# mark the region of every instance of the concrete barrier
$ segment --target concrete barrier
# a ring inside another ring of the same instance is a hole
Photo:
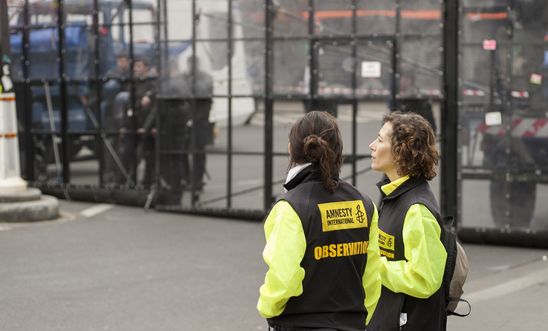
[[[41,195],[40,190],[32,188],[27,188],[27,183],[20,176],[19,146],[18,145],[15,97],[15,93],[0,93],[0,222],[28,222],[54,219],[59,217],[59,203],[57,199],[53,197]]]

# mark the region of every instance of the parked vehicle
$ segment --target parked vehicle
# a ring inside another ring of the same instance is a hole
[[[18,111],[20,120],[23,121],[26,107],[30,106],[34,150],[34,160],[36,177],[43,176],[48,163],[56,162],[59,175],[60,163],[61,108],[66,109],[67,115],[68,150],[69,162],[82,158],[81,151],[87,146],[86,158],[97,158],[96,150],[99,143],[95,141],[97,130],[104,124],[102,118],[106,114],[99,112],[98,85],[103,94],[108,94],[109,90],[104,90],[105,74],[115,66],[117,53],[130,50],[130,39],[129,12],[125,1],[108,0],[99,2],[97,16],[94,18],[94,1],[90,0],[83,1],[69,0],[63,2],[64,24],[61,33],[58,23],[58,2],[51,0],[29,2],[27,11],[22,7],[12,8],[10,12],[10,36],[12,67],[12,73],[18,97]],[[144,1],[132,1],[132,11],[134,20],[147,21],[132,32],[134,41],[132,49],[134,57],[145,57],[157,63],[154,38],[157,27],[155,23],[155,8],[151,3]],[[60,77],[64,77],[64,82],[66,89],[62,90]],[[94,25],[95,18],[98,24]]]

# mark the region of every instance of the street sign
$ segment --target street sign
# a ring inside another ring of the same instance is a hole
[[[377,78],[381,77],[381,63],[377,61],[364,61],[362,62],[361,71],[361,76],[365,78]]]

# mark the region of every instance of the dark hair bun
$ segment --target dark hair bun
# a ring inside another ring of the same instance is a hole
[[[318,136],[313,134],[308,136],[304,138],[304,153],[306,158],[308,162],[314,163],[318,163],[325,154],[326,153],[326,149],[329,150],[329,146],[327,142],[322,138]]]
[[[291,161],[290,166],[307,163],[312,163],[314,167],[321,175],[324,188],[333,193],[337,185],[337,179],[342,163],[342,140],[336,120],[326,112],[320,111],[312,111],[306,114],[293,125],[289,134],[289,145]]]

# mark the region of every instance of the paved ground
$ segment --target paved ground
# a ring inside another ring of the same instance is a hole
[[[144,211],[138,208],[133,208],[62,201],[64,220],[31,224],[0,224],[0,294],[0,330],[132,330],[218,330],[229,331],[266,330],[266,324],[255,311],[258,288],[266,271],[261,259],[263,240],[262,225],[258,223]],[[545,330],[548,323],[547,307],[548,251],[487,246],[465,245],[471,261],[471,272],[465,291],[473,306],[472,314],[465,319],[451,318],[449,330],[483,330],[488,331],[519,330]]]

